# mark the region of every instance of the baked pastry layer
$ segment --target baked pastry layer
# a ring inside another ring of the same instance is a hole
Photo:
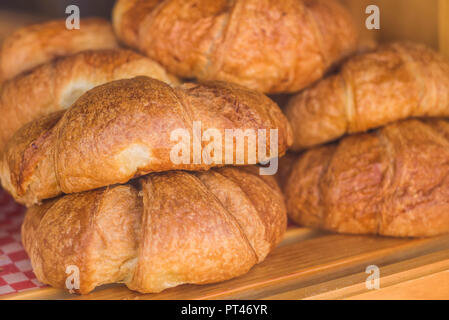
[[[117,48],[118,46],[111,24],[106,20],[99,18],[87,18],[80,20],[80,29],[67,29],[65,19],[59,20],[55,20],[23,27],[17,30],[3,40],[0,50],[0,82],[7,80],[47,62],[54,60],[55,58],[67,56],[86,50],[107,49]]]
[[[395,121],[411,117],[449,117],[449,62],[445,57],[424,45],[406,42],[399,42],[380,46],[377,50],[350,58],[341,68],[339,72],[324,79],[293,97],[284,110],[292,126],[294,137],[293,150],[299,150],[334,140],[347,133],[363,132]]]
[[[77,267],[79,271],[79,293],[88,293],[97,286],[109,283],[124,282],[130,289],[145,293],[156,292],[185,283],[202,284],[222,281],[244,274],[255,264],[261,262],[281,239],[286,229],[286,213],[283,197],[273,177],[259,176],[257,167],[227,167],[203,172],[191,172],[175,171],[149,175],[139,179],[131,184],[114,186],[86,192],[68,195],[46,201],[41,205],[29,208],[22,229],[22,241],[30,257],[34,272],[39,281],[60,288],[66,288],[66,280]]]
[[[81,95],[90,89],[101,84],[120,79],[130,78],[141,75],[148,76],[174,85],[178,83],[177,79],[166,72],[159,64],[144,56],[125,49],[109,49],[105,50],[85,51],[47,63],[26,74],[17,77],[4,83],[0,91],[0,148],[0,152],[15,132],[25,124],[53,112],[69,108]]]
[[[16,133],[5,148],[0,163],[0,176],[3,187],[11,193],[17,201],[29,205],[62,193],[80,192],[118,183],[124,183],[133,178],[153,172],[161,172],[171,170],[205,170],[215,166],[254,164],[283,155],[292,141],[291,130],[288,122],[278,106],[266,96],[238,85],[218,81],[199,84],[188,83],[174,88],[161,81],[146,77],[137,77],[132,79],[118,80],[94,88],[83,95],[66,111],[61,111],[27,124]],[[248,130],[253,133],[254,140],[246,140],[244,133]],[[180,153],[187,156],[181,161],[173,158]],[[181,144],[186,145],[184,152],[175,148]],[[218,134],[211,134],[212,139],[206,139],[205,132]],[[218,143],[222,148],[206,149]],[[266,136],[266,144],[260,143],[262,136]],[[244,142],[239,146],[239,131]],[[181,129],[182,135],[173,135]],[[221,155],[220,160],[215,159],[214,155]],[[195,129],[196,124],[200,124],[200,130]],[[272,132],[277,133],[272,139]],[[272,149],[278,152],[272,154]]]
[[[376,234],[388,236],[411,237],[431,236],[449,232],[449,121],[437,119],[421,120],[411,119],[393,123],[369,133],[357,134],[342,138],[339,142],[309,150],[301,154],[293,164],[284,188],[289,216],[292,220],[301,225],[345,233],[364,234]]]
[[[118,0],[113,11],[113,25],[118,38],[127,45],[137,49],[165,66],[170,72],[178,76],[203,80],[222,80],[240,84],[253,89],[268,93],[295,92],[307,86],[320,78],[329,67],[356,49],[356,32],[350,15],[337,0],[215,0]]]

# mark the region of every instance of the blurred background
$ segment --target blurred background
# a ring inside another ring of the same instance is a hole
[[[65,11],[66,7],[70,5],[77,5],[80,9],[81,18],[91,16],[98,16],[110,19],[112,8],[115,2],[114,0],[0,0],[0,40],[17,28],[21,26],[51,19],[64,18],[68,17]]]
[[[110,16],[110,12],[115,1],[113,0],[0,0],[0,5],[3,9],[16,10],[14,11],[33,13],[55,18],[65,17],[65,8],[69,5],[75,5],[79,6],[81,13],[90,16],[94,15],[97,16],[101,16],[107,18]]]
[[[449,56],[449,0],[339,0],[350,10],[359,28],[363,40],[367,43],[375,41],[379,42],[404,39],[422,42],[442,51]],[[49,19],[66,18],[65,8],[72,4],[79,6],[81,17],[94,16],[101,16],[109,19],[115,0],[0,0],[0,40],[16,28],[23,25]],[[367,30],[365,26],[365,20],[368,16],[365,12],[366,7],[373,4],[380,8],[380,30]]]

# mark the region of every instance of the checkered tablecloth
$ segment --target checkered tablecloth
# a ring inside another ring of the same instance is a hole
[[[4,295],[45,286],[37,281],[31,267],[30,261],[21,243],[20,229],[25,213],[25,208],[19,205],[0,187],[0,295]]]

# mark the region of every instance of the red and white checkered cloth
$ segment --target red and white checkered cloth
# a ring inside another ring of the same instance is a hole
[[[13,293],[45,286],[37,280],[32,270],[30,261],[21,243],[20,229],[22,224],[25,212],[25,208],[16,203],[4,190],[0,188],[0,295]]]

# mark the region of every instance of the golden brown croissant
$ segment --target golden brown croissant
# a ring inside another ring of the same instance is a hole
[[[423,45],[411,43],[394,43],[380,46],[376,51],[353,57],[344,64],[339,73],[326,78],[292,98],[284,111],[292,126],[294,137],[294,142],[292,149],[297,150],[324,143],[335,139],[347,133],[359,132],[378,127],[394,121],[411,117],[430,117],[449,116],[449,63],[443,56]]]
[[[86,50],[93,49],[109,49],[118,47],[112,27],[108,21],[98,18],[88,18],[80,20],[80,29],[76,29],[70,30],[66,28],[65,20],[56,20],[24,27],[19,29],[6,38],[2,43],[0,51],[0,83],[17,75],[30,70],[41,64],[48,62],[56,58],[71,55]]]
[[[17,201],[29,205],[58,194],[84,191],[117,183],[124,183],[135,177],[151,173],[177,169],[188,170],[203,170],[226,164],[240,165],[258,163],[284,154],[292,140],[290,126],[278,106],[263,94],[237,85],[218,81],[201,84],[186,84],[173,88],[163,82],[145,77],[114,81],[97,87],[87,92],[69,110],[53,114],[26,125],[17,132],[7,145],[0,166],[0,175],[3,187],[11,193]],[[176,149],[185,138],[172,135],[181,128],[187,136],[185,151]],[[254,140],[246,139],[244,134],[248,130],[254,132]],[[206,138],[206,133],[215,130],[218,135],[212,135],[212,141]],[[259,143],[259,139],[266,135],[266,144]],[[238,148],[239,132],[244,142]],[[212,150],[207,148],[216,144],[221,144]],[[180,154],[184,157],[180,160],[175,158]],[[199,122],[199,132],[194,129]],[[194,156],[199,149],[199,159]],[[273,131],[277,132],[277,137],[272,136]],[[193,141],[198,141],[196,149]]]
[[[86,192],[68,195],[49,200],[28,210],[22,229],[23,244],[30,257],[34,271],[39,281],[60,288],[66,288],[66,280],[75,267],[79,269],[79,293],[87,293],[102,284],[124,282],[130,289],[146,293],[159,291],[185,283],[200,284],[222,281],[244,274],[255,264],[264,260],[266,256],[281,239],[286,228],[286,213],[283,197],[273,177],[259,176],[256,167],[227,167],[203,172],[191,172],[176,171],[147,175],[133,184],[114,186]]]
[[[331,0],[199,0],[118,0],[113,12],[113,23],[117,36],[126,44],[143,52],[163,65],[171,72],[179,76],[207,80],[222,80],[237,83],[266,93],[293,92],[305,87],[321,77],[329,67],[356,49],[356,32],[349,14],[337,1]]]
[[[337,143],[309,150],[299,156],[294,165],[284,188],[289,216],[298,224],[345,233],[370,234],[405,237],[431,236],[449,231],[449,121],[436,119],[420,120],[411,119],[390,124],[373,132],[347,136]]]
[[[70,107],[84,92],[96,86],[110,81],[144,75],[173,84],[178,84],[176,78],[170,75],[158,64],[150,59],[129,50],[119,49],[112,49],[108,50],[86,51],[42,65],[31,72],[17,77],[4,83],[0,95],[0,152],[7,142],[18,129],[28,122],[53,112]]]

